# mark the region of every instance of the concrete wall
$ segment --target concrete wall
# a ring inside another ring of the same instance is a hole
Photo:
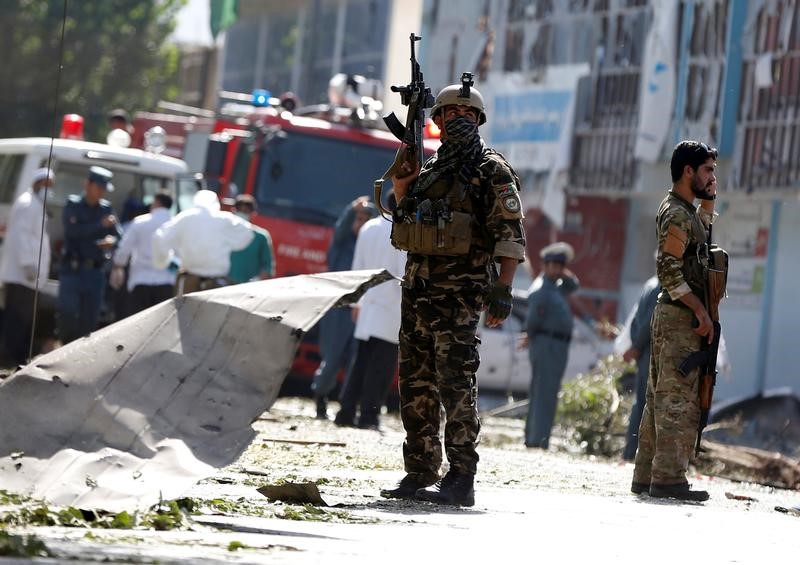
[[[800,361],[798,357],[800,350],[800,278],[800,255],[798,251],[800,240],[800,201],[795,198],[782,200],[779,209],[779,224],[777,234],[776,258],[774,295],[771,316],[767,337],[765,387],[770,388],[791,386],[796,392],[800,392]]]

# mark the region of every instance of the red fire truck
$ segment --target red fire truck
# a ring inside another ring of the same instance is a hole
[[[276,275],[282,276],[326,271],[326,254],[336,219],[348,203],[362,195],[372,195],[373,181],[384,173],[394,158],[399,143],[395,137],[378,125],[377,113],[371,108],[353,108],[330,104],[287,110],[291,99],[282,97],[262,106],[237,102],[224,105],[215,119],[157,114],[138,114],[135,123],[134,146],[143,132],[156,125],[163,127],[167,135],[167,154],[181,157],[189,163],[202,161],[202,172],[207,186],[218,192],[223,205],[239,194],[251,194],[258,201],[258,212],[254,222],[266,228],[272,236],[276,255]],[[434,124],[427,127],[426,154],[431,155],[439,144]],[[188,139],[199,135],[206,137],[205,147]],[[199,159],[189,151],[204,151],[204,158]],[[224,94],[241,98],[246,95]]]
[[[164,128],[167,138],[167,154],[183,157],[189,164],[201,162],[205,184],[218,193],[223,204],[230,203],[237,194],[251,194],[258,202],[258,213],[253,222],[268,229],[273,239],[277,277],[327,271],[326,257],[336,219],[350,202],[361,195],[372,195],[374,180],[382,175],[392,162],[399,145],[397,139],[383,128],[374,99],[360,96],[357,104],[348,104],[345,96],[333,97],[330,104],[295,108],[292,97],[271,98],[268,93],[256,91],[252,96],[222,92],[223,97],[235,99],[222,106],[218,115],[182,116],[158,114],[138,114],[135,120],[134,145],[143,142],[141,133],[155,126]],[[319,362],[312,337],[300,347],[293,374],[305,375],[312,374]],[[428,156],[439,146],[438,133],[432,121],[426,129],[425,151]],[[204,151],[204,157],[198,158],[196,151]]]

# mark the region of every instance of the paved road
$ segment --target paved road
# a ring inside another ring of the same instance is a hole
[[[521,421],[487,420],[475,508],[463,509],[385,500],[377,495],[378,489],[399,479],[401,432],[398,421],[386,418],[383,433],[335,428],[331,423],[313,420],[311,403],[281,400],[256,426],[260,436],[239,462],[196,486],[189,494],[199,500],[226,500],[235,505],[226,511],[195,516],[192,531],[92,530],[69,528],[35,528],[35,532],[59,558],[42,563],[93,562],[106,558],[115,562],[329,564],[348,563],[425,563],[437,560],[468,563],[491,563],[495,561],[640,564],[709,563],[760,564],[779,561],[794,562],[800,553],[800,517],[774,511],[774,507],[800,505],[800,493],[697,476],[694,484],[712,491],[712,500],[704,504],[678,504],[628,494],[631,465],[521,448]],[[254,490],[260,485],[288,481],[317,481],[323,498],[333,506],[320,510],[269,502]],[[726,494],[755,498],[752,502],[730,498]],[[231,541],[246,547],[229,552]]]

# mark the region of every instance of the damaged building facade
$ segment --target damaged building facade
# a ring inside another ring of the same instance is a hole
[[[241,0],[239,20],[227,32],[220,82],[223,89],[246,91],[266,86],[274,91],[293,90],[307,103],[321,102],[328,79],[335,72],[359,73],[391,85],[408,82],[408,32],[415,31],[424,36],[418,51],[428,86],[435,92],[471,70],[487,101],[489,120],[481,133],[508,157],[522,178],[529,251],[536,272],[538,249],[557,238],[571,242],[578,252],[573,267],[581,278],[580,301],[593,318],[621,322],[654,269],[654,211],[670,184],[668,162],[672,146],[683,138],[698,138],[720,148],[718,217],[713,237],[732,254],[728,298],[722,302],[722,314],[733,374],[719,381],[718,399],[784,386],[800,389],[800,374],[791,355],[800,327],[800,310],[792,290],[800,276],[800,264],[795,259],[800,233],[800,0],[408,0],[305,0],[288,4]],[[399,97],[387,90],[383,103],[400,114]]]
[[[800,235],[800,0],[489,0],[467,3],[454,0],[427,0],[424,9],[422,34],[429,38],[422,55],[427,80],[436,87],[458,80],[462,71],[473,70],[487,99],[489,122],[483,132],[488,142],[504,151],[522,178],[530,256],[536,257],[539,247],[557,237],[575,245],[578,257],[573,266],[583,283],[582,301],[595,316],[621,320],[637,298],[643,281],[653,274],[654,213],[670,182],[668,163],[672,147],[681,139],[696,138],[718,147],[719,213],[712,236],[732,254],[727,297],[720,309],[732,367],[731,377],[718,381],[717,398],[728,398],[786,386],[800,390],[800,370],[792,354],[800,327],[800,308],[795,297],[800,265],[796,259]]]

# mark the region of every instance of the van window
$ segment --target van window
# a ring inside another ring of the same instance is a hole
[[[25,158],[24,154],[4,154],[0,156],[0,203],[8,203],[14,200],[15,191],[19,181],[20,172]]]
[[[113,172],[114,176],[112,180],[115,190],[106,194],[106,199],[110,201],[115,214],[121,222],[129,221],[136,214],[132,211],[146,211],[144,207],[151,202],[156,191],[162,188],[170,190],[174,194],[174,179],[152,175],[146,175],[115,169],[113,165],[105,167]],[[85,182],[90,166],[85,163],[58,161],[55,166],[55,183],[47,198],[47,207],[50,218],[48,229],[56,250],[63,237],[62,213],[70,194],[83,195]]]
[[[144,205],[149,206],[152,202],[157,192],[163,189],[169,189],[170,185],[165,178],[155,177],[142,177],[141,188],[141,194],[140,198]]]
[[[106,193],[106,199],[110,201],[116,213],[121,216],[127,200],[135,200],[144,205],[148,205],[158,190],[167,189],[174,193],[174,184],[173,179],[158,176],[138,174],[133,172],[117,170],[112,166],[106,166],[114,175],[112,180],[115,190],[111,193]],[[54,189],[48,198],[54,205],[63,206],[70,194],[82,195],[89,168],[88,164],[59,161],[56,167],[56,181]]]

